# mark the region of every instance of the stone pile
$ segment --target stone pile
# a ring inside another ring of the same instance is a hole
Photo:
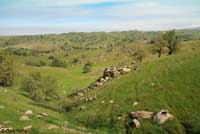
[[[170,114],[168,110],[162,110],[160,111],[155,114],[153,112],[147,111],[140,111],[132,112],[127,116],[125,118],[126,123],[129,120],[131,120],[131,126],[129,127],[136,128],[140,128],[141,126],[139,120],[142,119],[154,119],[152,120],[159,124],[162,124],[169,120],[171,120],[175,117],[171,114]]]
[[[161,111],[157,113],[154,117],[154,122],[155,120],[158,124],[162,124],[168,120],[172,120],[174,118],[172,114],[170,114],[168,110],[161,110]]]
[[[108,81],[120,75],[125,74],[131,71],[131,68],[125,67],[108,67],[110,68],[106,68],[103,72],[103,75],[96,80],[96,81],[86,88],[80,90],[70,95],[69,97],[80,96],[84,96],[84,94],[85,94],[91,90],[92,90],[103,85],[104,84]]]

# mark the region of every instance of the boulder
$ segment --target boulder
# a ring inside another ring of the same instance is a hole
[[[131,112],[131,117],[135,119],[143,118],[144,119],[148,119],[152,118],[153,112],[145,111],[138,111],[134,112]]]
[[[52,124],[48,126],[48,130],[55,129],[57,129],[60,128],[56,125]]]
[[[27,126],[22,129],[25,131],[27,131],[31,129],[32,128],[31,124],[30,126]]]
[[[47,118],[48,114],[46,113],[41,113],[42,116],[46,116]]]
[[[28,110],[23,114],[26,115],[32,115],[33,114],[32,110]]]
[[[36,118],[42,118],[44,116],[40,115],[36,115]]]
[[[81,105],[80,110],[86,110],[88,108],[86,106],[82,106]]]
[[[170,114],[168,110],[161,110],[161,111],[157,113],[154,117],[154,122],[155,120],[158,124],[162,124],[168,120],[172,120],[174,118],[172,114]]]
[[[138,104],[138,102],[134,102],[133,105],[133,106],[137,106]]]
[[[133,128],[140,128],[141,127],[140,123],[137,119],[133,119]]]
[[[111,100],[108,102],[113,103],[114,103],[114,100]]]
[[[0,127],[0,132],[3,131],[4,132],[8,132],[13,130],[13,128],[11,127],[2,127],[1,129]]]
[[[19,120],[22,121],[29,121],[30,120],[28,116],[26,115],[22,115],[24,116],[21,116]]]

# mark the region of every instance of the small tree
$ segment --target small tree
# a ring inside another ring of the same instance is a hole
[[[43,101],[48,99],[49,98],[56,98],[58,95],[56,91],[57,87],[57,84],[55,80],[50,78],[51,77],[42,77],[40,73],[34,73],[29,76],[31,77],[26,78],[22,83],[22,89],[28,93],[33,100],[39,101]]]
[[[52,64],[51,65],[55,67],[67,67],[67,66],[66,62],[61,60],[57,58],[53,58],[55,59],[52,59]]]
[[[173,31],[169,31],[165,34],[164,38],[167,42],[167,45],[166,45],[169,50],[168,54],[171,55],[172,54],[176,51],[178,42],[178,36],[176,34],[175,30],[171,30]]]
[[[164,39],[162,34],[159,34],[155,40],[155,46],[154,50],[157,54],[158,52],[158,57],[161,57],[164,46],[165,48],[166,42]]]
[[[83,73],[86,73],[91,72],[92,63],[91,62],[87,62],[84,66],[83,69]]]
[[[6,57],[6,54],[5,56],[1,55],[0,58],[0,86],[12,86],[14,82],[15,74],[14,66],[14,62]]]

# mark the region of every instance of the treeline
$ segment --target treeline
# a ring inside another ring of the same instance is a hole
[[[44,54],[47,53],[45,54],[53,52],[53,49],[52,51],[48,50],[46,51],[36,50],[24,48],[16,48],[8,47],[10,48],[6,48],[5,50],[8,54],[22,56],[36,56],[42,54]]]

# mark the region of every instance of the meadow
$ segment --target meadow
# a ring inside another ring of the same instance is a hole
[[[141,129],[132,129],[130,133],[136,133],[141,134],[145,133],[160,134],[195,134],[200,133],[200,114],[199,101],[200,77],[200,31],[197,29],[176,30],[176,34],[179,40],[176,50],[173,54],[169,55],[167,47],[162,46],[161,58],[155,49],[157,42],[156,37],[162,32],[145,32],[135,31],[119,32],[71,33],[53,35],[15,36],[0,36],[0,51],[5,58],[13,62],[13,66],[15,74],[12,85],[8,86],[1,85],[0,90],[0,125],[14,128],[12,130],[21,129],[27,126],[32,126],[28,132],[33,134],[40,133],[47,133],[92,134],[118,134],[125,133],[124,121],[117,119],[134,111],[143,110],[157,112],[162,109],[167,109],[176,117],[171,121],[167,121],[164,125],[159,125],[152,121],[146,120],[139,120],[141,124]],[[123,67],[138,68],[126,74],[124,74],[112,79],[94,90],[87,92],[83,97],[96,96],[96,100],[89,102],[80,102],[78,97],[70,98],[69,95],[87,87],[101,76],[105,68],[110,67]],[[39,73],[41,76],[41,81],[47,77],[52,78],[56,84],[45,87],[34,87],[34,83],[31,88],[36,89],[40,92],[44,89],[50,89],[49,93],[45,92],[46,99],[39,101],[34,98],[37,92],[32,97],[28,91],[22,89],[23,85],[26,81],[38,83],[37,78],[30,76],[34,73]],[[19,119],[28,109],[34,112],[29,116],[29,121],[20,121]],[[54,90],[58,94],[56,98],[48,96]],[[47,113],[48,117],[37,118],[41,113]],[[66,111],[65,107],[70,107],[70,111]],[[134,102],[138,102],[137,106],[132,105]],[[86,67],[86,72],[83,71]]]

